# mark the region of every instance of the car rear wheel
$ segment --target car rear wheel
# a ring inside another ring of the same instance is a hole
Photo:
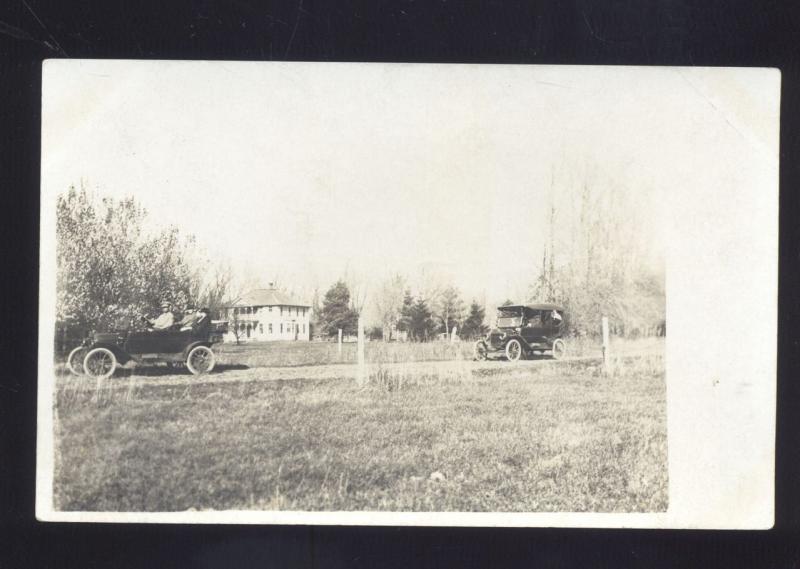
[[[100,379],[109,378],[115,371],[117,364],[117,360],[113,352],[106,348],[101,347],[90,350],[87,354],[82,365],[87,376]]]
[[[197,346],[191,350],[187,356],[186,365],[190,372],[195,375],[210,373],[213,369],[215,365],[215,356],[212,350],[206,346]]]
[[[517,361],[521,359],[522,355],[522,347],[520,343],[517,339],[511,339],[506,345],[505,351],[507,359],[510,361]]]
[[[566,344],[562,339],[558,339],[554,341],[552,349],[552,354],[553,358],[558,360],[563,358],[566,354]]]
[[[73,375],[80,376],[85,375],[85,372],[83,362],[87,353],[87,348],[83,346],[80,346],[73,349],[69,354],[67,358],[66,365],[68,369]]]
[[[480,340],[475,343],[474,348],[474,359],[478,361],[483,361],[487,359],[488,355],[488,350],[486,344],[483,340]]]

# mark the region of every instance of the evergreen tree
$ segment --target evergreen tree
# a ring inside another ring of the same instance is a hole
[[[463,324],[461,336],[465,338],[476,338],[482,336],[486,333],[487,329],[484,323],[485,317],[485,310],[477,302],[473,301],[470,306],[469,313]]]
[[[350,301],[350,292],[346,284],[340,279],[327,291],[323,300],[323,305],[319,317],[319,323],[322,329],[322,333],[330,336],[334,336],[338,334],[338,329],[342,329],[344,333],[354,333],[356,330],[358,317],[355,311],[351,308]]]
[[[424,299],[418,298],[411,307],[410,312],[409,325],[412,338],[417,341],[429,341],[435,332],[436,325],[432,317],[432,314]]]
[[[398,330],[407,333],[411,336],[411,318],[414,301],[413,297],[411,294],[410,290],[406,290],[404,296],[397,325]]]

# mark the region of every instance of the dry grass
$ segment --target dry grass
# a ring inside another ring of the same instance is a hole
[[[224,344],[214,347],[221,364],[242,365],[249,367],[285,367],[342,363],[355,363],[357,359],[356,343],[343,343],[341,354],[335,342],[286,342],[249,343],[240,345]],[[474,341],[460,341],[452,343],[445,341],[437,341],[421,343],[411,342],[389,342],[376,341],[365,343],[365,355],[368,362],[388,363],[434,361],[447,361],[457,359],[472,359]],[[569,355],[578,356],[595,355],[599,354],[599,345],[597,340],[588,338],[566,338]]]
[[[463,364],[422,366],[413,375],[395,371],[398,366],[373,365],[367,384],[359,387],[350,379],[192,384],[163,387],[131,382],[125,389],[60,387],[57,397],[57,461],[55,483],[56,508],[64,510],[175,511],[190,509],[405,510],[428,511],[665,511],[667,504],[667,461],[665,387],[662,355],[653,354],[620,359],[613,375],[605,375],[597,364],[588,361],[548,363],[525,367],[502,362],[476,373]]]
[[[222,364],[235,364],[250,367],[284,367],[346,363],[355,363],[357,359],[356,343],[343,343],[340,356],[338,346],[335,342],[294,342],[289,341],[240,344],[225,344],[214,347]],[[472,357],[473,342],[460,342],[453,344],[446,342],[412,343],[388,342],[366,342],[365,355],[368,361],[393,362],[424,361],[439,361],[452,359],[457,353],[462,357]]]

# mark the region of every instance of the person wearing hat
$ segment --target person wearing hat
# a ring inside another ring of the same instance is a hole
[[[193,304],[189,303],[187,306],[182,319],[179,323],[180,331],[190,331],[205,318],[206,314],[203,312],[198,310]]]
[[[161,305],[162,313],[157,318],[148,320],[148,322],[153,330],[165,330],[170,328],[174,323],[174,316],[171,310],[171,304],[165,300]]]

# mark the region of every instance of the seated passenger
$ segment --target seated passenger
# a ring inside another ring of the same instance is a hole
[[[541,327],[542,323],[541,316],[539,312],[535,312],[530,314],[527,320],[526,325],[527,328],[537,328]]]
[[[179,323],[180,331],[192,331],[196,325],[197,325],[205,319],[206,315],[203,311],[199,310],[193,305],[189,304],[184,312],[184,317]]]
[[[153,331],[163,331],[169,329],[174,323],[174,316],[171,310],[171,303],[164,301],[161,306],[162,312],[163,313],[156,318],[147,320],[148,323]]]

